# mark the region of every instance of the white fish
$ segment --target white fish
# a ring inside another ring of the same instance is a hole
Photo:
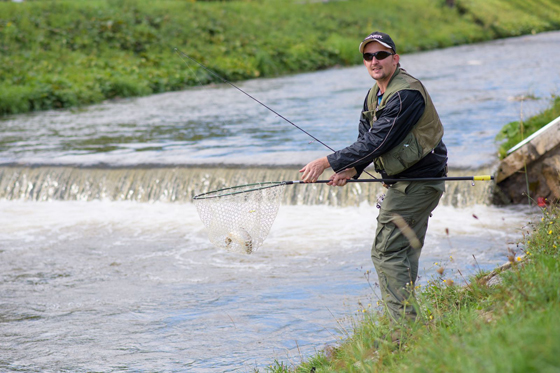
[[[235,244],[246,251],[247,254],[251,254],[253,250],[253,246],[252,239],[249,233],[248,233],[244,228],[240,227],[228,233],[225,239],[226,248],[231,249]]]

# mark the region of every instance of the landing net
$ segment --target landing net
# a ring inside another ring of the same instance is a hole
[[[239,186],[217,190],[195,196],[194,201],[201,219],[207,230],[209,240],[217,247],[231,251],[249,254],[259,248],[268,234],[277,214],[281,200],[286,184],[282,182],[266,182]]]

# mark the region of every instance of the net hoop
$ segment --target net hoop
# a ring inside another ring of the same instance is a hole
[[[193,202],[205,227],[210,241],[216,247],[235,252],[250,254],[259,248],[268,234],[279,208],[285,188],[287,182],[262,182],[225,188],[200,194],[193,197]]]
[[[192,200],[200,200],[225,197],[245,193],[271,188],[279,186],[286,185],[285,181],[280,182],[265,182],[248,184],[225,188],[219,189],[212,191],[199,194],[194,196]]]

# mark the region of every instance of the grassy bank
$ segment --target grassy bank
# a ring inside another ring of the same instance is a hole
[[[0,115],[89,104],[112,98],[137,96],[180,89],[216,80],[199,69],[185,64],[173,50],[177,47],[230,80],[237,80],[321,69],[336,65],[348,65],[360,63],[357,46],[363,37],[375,29],[390,32],[403,53],[556,29],[560,29],[560,4],[553,0],[455,0],[450,7],[445,0],[387,0],[382,3],[374,0],[357,0],[321,2],[293,0],[214,1],[160,0],[92,0],[84,1],[56,0],[28,1],[22,3],[0,2]]]
[[[539,221],[524,226],[525,239],[518,244],[518,253],[511,253],[509,270],[505,270],[491,279],[487,274],[480,274],[461,284],[455,284],[447,279],[444,268],[440,277],[433,279],[425,288],[417,290],[419,319],[415,324],[398,327],[392,325],[382,316],[376,312],[368,313],[357,323],[351,337],[339,346],[320,353],[298,367],[290,367],[278,362],[265,370],[273,372],[439,372],[560,372],[560,324],[557,319],[560,314],[560,211],[556,209],[551,211],[544,209]],[[401,343],[394,343],[393,339],[399,339]],[[489,285],[492,280],[498,284]]]
[[[496,141],[500,142],[500,146],[498,152],[501,159],[505,158],[508,150],[555,119],[560,115],[560,97],[555,97],[551,107],[540,114],[529,118],[526,120],[515,121],[509,123],[502,128],[496,137]]]

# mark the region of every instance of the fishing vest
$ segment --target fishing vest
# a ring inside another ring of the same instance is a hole
[[[379,104],[377,95],[379,88],[376,83],[370,91],[367,98],[368,111],[363,113],[372,128],[377,118],[376,113],[385,108],[387,102],[393,95],[402,90],[414,90],[420,92],[424,100],[425,108],[422,116],[407,135],[403,141],[392,149],[374,160],[374,164],[377,171],[383,170],[389,175],[395,175],[407,169],[416,163],[432,151],[440,142],[443,136],[444,130],[434,105],[427,91],[420,81],[410,75],[403,69],[397,67]]]

